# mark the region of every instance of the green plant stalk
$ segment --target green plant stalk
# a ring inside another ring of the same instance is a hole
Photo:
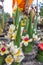
[[[19,23],[19,11],[17,7],[15,18],[15,24],[16,28]]]
[[[15,46],[16,44],[19,48],[20,46],[20,42],[21,30],[21,22],[19,22],[18,31],[17,29],[17,34],[15,42]]]
[[[36,35],[37,33],[37,27],[38,19],[37,18],[38,16],[36,14],[36,19],[34,21],[33,31]],[[36,34],[34,30],[34,28],[36,30]]]
[[[22,34],[22,35],[26,35],[27,34],[28,26],[29,22],[28,21],[30,20],[26,19],[26,27],[25,25],[24,30],[25,30],[27,31]]]
[[[40,11],[40,16],[43,16],[43,6],[41,6]]]
[[[28,32],[29,38],[32,38],[32,11],[30,14],[29,23],[28,28]]]
[[[0,56],[0,65],[2,65],[4,60],[4,56]]]
[[[22,50],[23,50],[24,53],[28,53],[33,51],[32,50],[33,47],[31,43],[28,43],[28,46],[23,46]]]
[[[37,59],[38,61],[43,62],[43,56],[38,54]]]
[[[28,30],[28,26],[29,22],[28,21],[30,20],[26,19],[26,25],[24,29],[27,30]]]
[[[30,39],[33,37],[32,32],[33,34],[32,23],[32,13],[30,13],[29,24],[27,23],[28,24],[28,28],[27,32],[29,36],[29,40]],[[28,43],[28,46],[23,46],[23,50],[26,54],[27,53],[31,52],[33,47],[32,44],[33,43]]]
[[[11,65],[20,65],[20,61],[19,63],[14,62],[16,63],[12,63]]]

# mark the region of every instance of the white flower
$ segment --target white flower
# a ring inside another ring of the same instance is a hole
[[[28,45],[27,41],[25,44],[24,42],[24,46],[28,46]]]
[[[2,44],[1,40],[0,42],[0,46]]]
[[[12,40],[15,40],[16,38],[17,31],[15,31],[12,35]]]
[[[34,34],[33,33],[33,37],[34,41],[37,41],[38,40],[38,36]]]
[[[13,45],[14,42],[13,41],[8,44],[7,45],[8,49],[9,48],[12,46],[13,48],[14,44]]]
[[[32,39],[29,39],[28,33],[26,36],[22,36],[21,38],[23,39],[21,43],[20,44],[21,47],[23,43],[24,45],[27,46],[28,46],[28,42],[32,42]]]
[[[21,37],[24,29],[24,28],[25,27],[21,27]]]
[[[34,29],[35,34],[36,33],[36,29]]]
[[[11,65],[13,61],[13,59],[11,55],[8,55],[5,60],[7,64],[7,65]]]
[[[15,26],[12,24],[11,23],[10,28],[15,30]]]
[[[21,49],[18,49],[18,52],[15,54],[14,55],[15,62],[20,62],[24,59],[24,55]]]
[[[0,54],[3,55],[10,53],[9,52],[7,48],[8,47],[1,47],[0,50]]]
[[[12,34],[14,32],[15,28],[15,27],[12,23],[9,28],[9,32],[8,33]]]
[[[11,43],[10,41],[9,48],[10,46],[10,51],[12,54],[16,54],[18,51],[18,49],[16,45],[15,46],[13,40]]]

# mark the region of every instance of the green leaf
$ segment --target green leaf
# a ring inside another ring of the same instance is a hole
[[[15,18],[15,24],[16,28],[19,23],[19,11],[17,7]]]
[[[33,33],[37,34],[37,28],[38,18],[37,20],[38,16],[36,14],[36,19],[34,21],[33,32]],[[35,32],[34,30],[35,28]]]
[[[40,11],[40,16],[43,16],[43,6],[41,6]]]
[[[32,13],[30,13],[29,23],[28,28],[28,32],[29,38],[32,38]]]
[[[4,56],[0,56],[0,65],[2,65],[3,64]]]
[[[24,29],[27,30],[28,30],[28,26],[29,22],[27,21],[29,21],[27,17],[26,21],[26,25]]]
[[[18,31],[17,29],[17,34],[16,38],[15,43],[19,48],[20,44],[20,40],[21,30],[21,22],[19,22]]]
[[[27,31],[22,33],[24,34],[21,35],[26,35],[27,34],[28,26],[29,22],[27,21],[29,21],[27,17],[26,22],[26,24],[24,28],[24,30],[25,30]]]
[[[28,46],[25,46],[23,45],[22,49],[24,53],[27,53],[32,52],[33,47],[32,44],[33,43],[28,43]]]
[[[15,63],[17,62],[10,64],[12,65],[20,65],[20,63]]]

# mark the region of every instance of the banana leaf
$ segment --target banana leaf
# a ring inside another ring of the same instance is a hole
[[[28,31],[27,31],[30,39],[31,37],[32,39],[32,13],[31,11],[29,20]]]
[[[27,30],[28,30],[28,26],[29,22],[27,21],[29,21],[27,17],[26,21],[26,25],[24,29]]]
[[[19,12],[18,8],[17,8],[15,16],[15,24],[16,28],[19,23]]]
[[[33,29],[33,33],[37,34],[37,28],[38,18],[37,20],[38,16],[37,15],[35,20],[34,18],[34,24]],[[35,30],[34,31],[34,29],[35,29]]]
[[[23,45],[22,49],[24,53],[27,53],[32,52],[33,47],[31,43],[28,43],[28,46],[25,46]]]
[[[26,22],[26,24],[24,28],[25,32],[24,31],[22,35],[24,35],[24,37],[27,33],[29,21],[27,18],[25,22]]]
[[[3,65],[4,56],[0,56],[0,65]]]
[[[21,29],[21,22],[19,22],[18,31],[17,29],[17,34],[16,38],[15,43],[19,48],[20,46],[20,41]]]

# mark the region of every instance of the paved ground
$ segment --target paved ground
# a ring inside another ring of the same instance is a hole
[[[43,63],[37,62],[36,60],[32,60],[27,62],[22,62],[22,64],[20,65],[43,65]]]

